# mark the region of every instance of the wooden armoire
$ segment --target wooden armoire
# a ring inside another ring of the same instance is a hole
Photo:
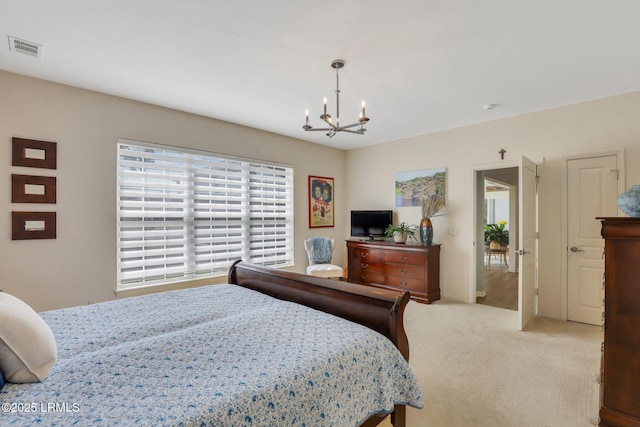
[[[618,217],[597,218],[602,221],[602,235],[605,240],[605,269],[604,286],[605,292],[604,315],[604,340],[603,344],[600,421],[600,426],[640,427],[640,218]]]

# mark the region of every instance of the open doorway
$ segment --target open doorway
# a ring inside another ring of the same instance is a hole
[[[537,280],[536,276],[537,264],[537,193],[538,165],[523,155],[517,160],[473,167],[473,189],[474,207],[472,214],[474,225],[473,260],[470,266],[472,277],[470,283],[470,302],[476,302],[476,294],[485,291],[484,280],[485,259],[484,242],[485,207],[484,191],[485,175],[490,176],[492,181],[498,181],[509,185],[511,189],[509,215],[510,219],[509,240],[507,252],[510,260],[506,263],[514,269],[518,279],[518,310],[514,312],[517,328],[522,331],[537,313]],[[516,171],[518,177],[517,182],[505,175]],[[501,173],[501,177],[494,176]]]
[[[477,182],[482,184],[478,186],[477,200],[482,202],[477,210],[478,214],[477,223],[484,232],[483,245],[477,245],[477,249],[482,252],[481,256],[483,260],[482,271],[477,278],[476,303],[501,308],[518,311],[518,303],[517,245],[518,203],[518,167],[513,167],[478,171]]]

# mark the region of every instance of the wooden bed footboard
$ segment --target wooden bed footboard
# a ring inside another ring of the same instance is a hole
[[[278,269],[260,266],[240,261],[236,261],[229,270],[228,278],[229,282],[247,288],[281,299],[301,304],[366,326],[389,338],[400,351],[406,360],[409,361],[409,346],[403,323],[404,309],[409,300],[409,292],[369,287],[347,282],[325,279]]]
[[[276,298],[301,304],[366,326],[389,338],[408,362],[409,359],[409,345],[403,322],[405,306],[410,301],[409,292],[363,286],[352,283],[325,279],[278,269],[260,266],[240,261],[236,261],[229,270],[228,279],[230,283],[254,290]],[[406,406],[396,404],[394,411],[391,415],[391,422],[394,427],[404,427],[406,422]],[[386,417],[383,415],[373,415],[359,427],[376,427]]]

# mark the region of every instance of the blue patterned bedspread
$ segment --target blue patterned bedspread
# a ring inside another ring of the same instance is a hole
[[[282,301],[233,285],[213,285],[40,313],[55,333],[58,347],[58,360],[51,374],[43,383],[6,385],[0,393],[3,410],[0,414],[0,425],[90,426],[149,425],[271,426],[356,426],[371,414],[392,412],[394,403],[423,407],[422,395],[414,375],[401,355],[388,339],[365,327],[300,305]],[[5,411],[11,403],[16,411]]]

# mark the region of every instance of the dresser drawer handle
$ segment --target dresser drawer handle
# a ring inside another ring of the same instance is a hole
[[[399,283],[401,287],[405,287],[405,288],[409,285],[407,284],[409,283],[405,282],[400,281]]]
[[[361,264],[361,268],[364,269],[368,268],[368,264]]]
[[[368,257],[368,253],[366,252],[361,252],[360,254],[361,258],[366,258]]]
[[[362,280],[366,280],[368,279],[368,275],[366,274],[362,274],[361,277]]]
[[[404,269],[400,268],[399,271],[402,274],[406,274],[408,273],[408,269]]]
[[[400,262],[407,262],[408,260],[408,258],[406,257],[400,256],[399,258]]]

